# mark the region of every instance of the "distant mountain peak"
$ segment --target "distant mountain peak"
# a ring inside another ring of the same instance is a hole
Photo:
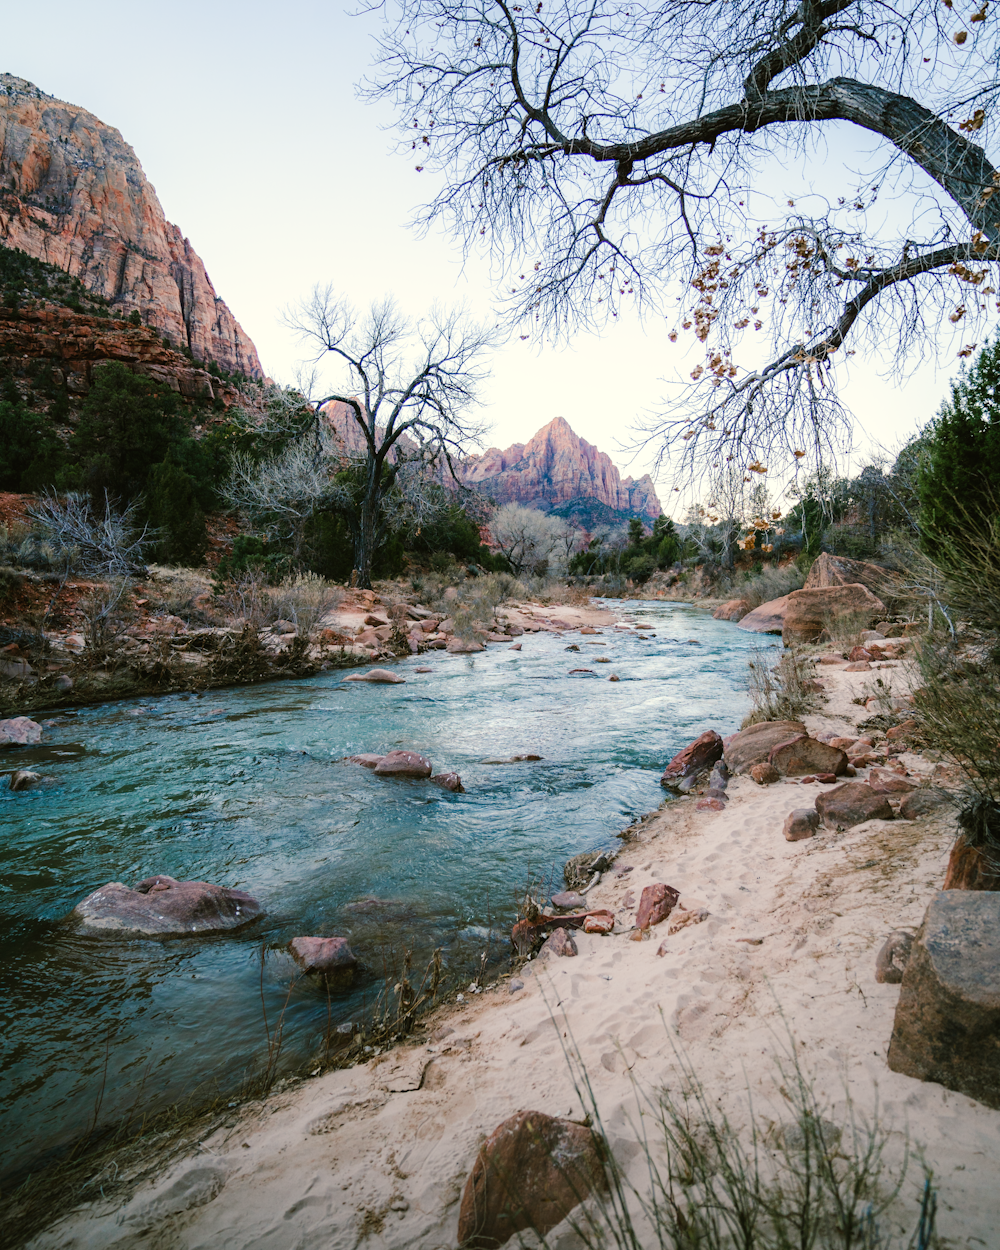
[[[637,515],[650,522],[663,512],[649,474],[635,480],[631,476],[623,479],[608,455],[578,436],[564,417],[558,415],[540,429],[526,444],[516,443],[505,449],[490,448],[481,455],[470,456],[461,463],[459,475],[464,484],[476,487],[500,503],[515,502],[547,511],[564,508],[575,501],[591,499],[623,516]]]

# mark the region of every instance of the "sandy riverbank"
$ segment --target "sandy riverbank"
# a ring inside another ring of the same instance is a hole
[[[874,981],[875,954],[889,930],[918,925],[930,896],[940,886],[954,830],[949,818],[879,821],[789,844],[780,831],[787,810],[812,803],[817,787],[785,782],[762,788],[743,776],[732,781],[725,812],[697,812],[693,798],[675,800],[640,823],[613,867],[588,897],[589,906],[614,909],[620,929],[627,930],[643,885],[663,880],[680,890],[682,906],[707,908],[708,919],[668,935],[661,924],[647,941],[577,934],[578,957],[533,962],[517,974],[525,988],[510,994],[507,981],[463,1004],[442,1006],[429,1023],[429,1036],[352,1069],[330,1072],[247,1108],[122,1204],[97,1201],[70,1213],[31,1244],[36,1247],[202,1247],[264,1250],[455,1246],[460,1194],[480,1141],[514,1111],[526,1108],[577,1118],[583,1114],[558,1034],[571,1035],[590,1076],[605,1128],[620,1161],[640,1188],[644,1163],[635,1146],[635,1084],[648,1092],[678,1080],[677,1045],[685,1052],[708,1092],[740,1122],[748,1078],[759,1118],[786,1119],[773,1059],[792,1035],[803,1066],[830,1100],[831,1119],[845,1116],[847,1088],[856,1110],[870,1115],[877,1095],[882,1119],[900,1142],[905,1131],[933,1169],[940,1196],[939,1229],[951,1247],[992,1246],[1000,1146],[1000,1114],[953,1092],[892,1073],[884,1062],[899,987]],[[827,703],[807,724],[813,733],[851,731],[865,712],[851,701],[873,676],[824,665]],[[917,755],[901,757],[915,777],[935,766]],[[556,1229],[551,1244],[570,1247],[574,1235]],[[912,1216],[918,1173],[914,1171],[906,1208]]]

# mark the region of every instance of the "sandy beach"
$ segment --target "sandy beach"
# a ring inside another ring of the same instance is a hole
[[[95,1201],[71,1211],[30,1244],[38,1250],[126,1247],[255,1250],[455,1247],[460,1197],[479,1144],[500,1122],[522,1108],[578,1119],[585,1114],[564,1049],[575,1050],[587,1071],[607,1137],[627,1176],[641,1191],[645,1161],[637,1143],[640,1101],[680,1082],[680,1056],[686,1056],[707,1093],[738,1125],[746,1122],[748,1088],[759,1126],[789,1119],[776,1061],[793,1047],[835,1121],[878,1113],[897,1159],[906,1139],[932,1170],[939,1193],[938,1229],[948,1247],[995,1246],[996,1179],[1000,1165],[1000,1113],[959,1094],[891,1072],[885,1061],[899,986],[875,981],[875,955],[890,930],[918,926],[931,895],[940,888],[955,827],[950,816],[876,821],[787,843],[781,825],[790,809],[813,805],[818,785],[786,780],[763,788],[744,775],[733,779],[725,811],[697,811],[695,797],[671,799],[632,829],[617,860],[588,896],[588,907],[614,910],[617,931],[608,937],[577,932],[578,957],[535,959],[487,990],[438,1007],[416,1040],[357,1066],[293,1084],[259,1104],[248,1106],[123,1202]],[[812,734],[850,733],[868,713],[852,701],[875,676],[823,665],[826,703],[805,721]],[[638,942],[630,928],[643,885],[663,881],[680,891],[680,910]],[[921,755],[899,757],[914,778],[949,785],[946,769]],[[894,1211],[912,1228],[921,1173],[914,1167]],[[565,1223],[549,1234],[549,1244],[567,1250],[580,1242]],[[902,690],[906,669],[894,664],[893,689]]]

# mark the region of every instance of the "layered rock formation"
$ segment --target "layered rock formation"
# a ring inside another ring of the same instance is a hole
[[[516,443],[504,450],[493,448],[463,461],[460,471],[462,481],[487,493],[499,503],[515,502],[547,511],[580,499],[593,499],[618,513],[641,516],[650,522],[663,512],[652,482],[648,474],[635,481],[631,476],[623,479],[608,455],[579,437],[564,418],[558,417],[545,426],[526,444]]]
[[[85,397],[94,381],[94,370],[110,360],[124,363],[134,372],[145,374],[164,384],[185,399],[201,403],[216,401],[224,408],[247,401],[232,384],[195,365],[183,354],[165,346],[154,331],[143,326],[135,327],[116,320],[85,315],[57,305],[40,303],[35,306],[16,309],[0,308],[0,372],[9,371],[22,383],[22,390],[31,385],[31,377],[43,365],[47,383],[55,391],[66,390],[71,404]]]
[[[176,225],[169,222],[133,151],[119,133],[80,107],[54,99],[25,80],[0,73],[0,244],[20,249],[79,278],[83,284],[125,314],[138,311],[145,323],[168,335],[173,345],[188,348],[198,360],[258,378],[263,376],[256,350],[223,300],[217,296],[200,259]]]
[[[564,418],[558,417],[540,430],[527,444],[516,443],[504,450],[490,448],[482,454],[469,456],[456,465],[457,475],[462,484],[494,499],[499,504],[511,502],[572,516],[579,504],[595,505],[610,515],[599,520],[623,520],[636,514],[650,523],[663,512],[651,479],[647,474],[636,481],[630,476],[623,479],[608,455],[577,436]],[[364,452],[365,439],[347,404],[331,402],[322,408],[338,441],[348,453]],[[413,450],[415,445],[404,437],[401,442],[405,450]],[[585,515],[578,519],[592,528],[593,518]],[[588,515],[593,509],[584,507],[581,512]]]

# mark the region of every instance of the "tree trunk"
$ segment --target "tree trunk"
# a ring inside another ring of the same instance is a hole
[[[369,490],[362,499],[355,554],[358,588],[371,589],[372,566],[377,542],[377,526],[379,506],[379,499]]]

